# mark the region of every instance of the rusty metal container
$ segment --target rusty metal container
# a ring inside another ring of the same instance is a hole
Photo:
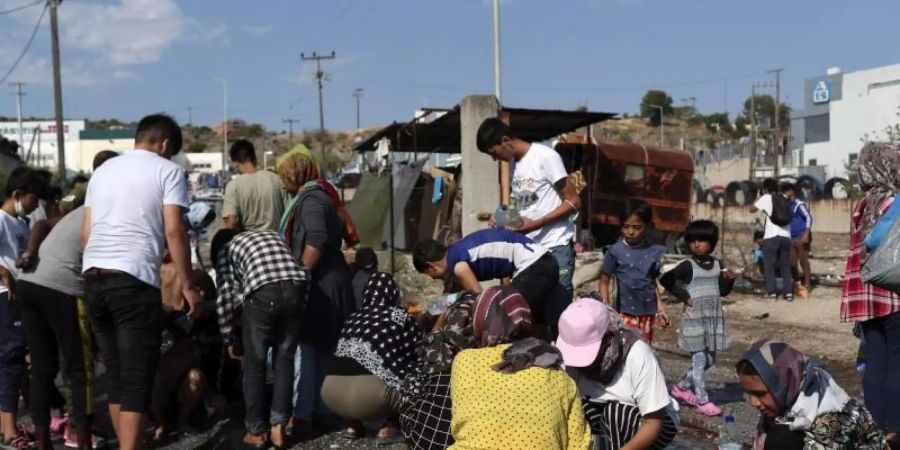
[[[608,140],[597,140],[596,144],[566,143],[558,144],[556,148],[561,154],[569,170],[582,170],[588,185],[582,193],[582,229],[591,229],[597,244],[605,245],[615,241],[621,224],[619,217],[631,201],[642,200],[653,207],[653,225],[668,246],[674,246],[674,242],[690,221],[691,213],[692,183],[694,170],[693,157],[686,151]]]

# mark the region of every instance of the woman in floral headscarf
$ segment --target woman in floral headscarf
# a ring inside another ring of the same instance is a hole
[[[900,143],[868,143],[861,150],[858,162],[860,183],[866,194],[857,204],[851,217],[851,240],[842,295],[840,313],[842,322],[855,322],[865,344],[866,368],[863,377],[863,387],[865,402],[875,421],[887,434],[888,440],[894,445],[900,447],[900,390],[900,294],[862,282],[860,272],[868,256],[864,240],[874,225],[891,206],[900,187]]]
[[[292,197],[282,218],[280,228],[295,256],[311,273],[313,281],[304,316],[297,356],[296,394],[293,426],[297,435],[309,435],[313,430],[312,418],[326,419],[327,409],[321,399],[321,387],[327,372],[327,365],[336,345],[342,323],[356,308],[352,287],[350,271],[341,249],[348,222],[340,213],[344,206],[334,194],[334,188],[322,178],[319,166],[311,156],[301,153],[294,153],[279,163],[276,168],[287,191]]]
[[[771,340],[760,340],[752,345],[743,355],[736,367],[742,385],[752,406],[759,410],[760,416],[753,450],[807,450],[818,449],[841,450],[890,450],[881,430],[874,423],[872,417],[862,404],[848,395],[825,369],[806,355],[796,350],[785,343]]]

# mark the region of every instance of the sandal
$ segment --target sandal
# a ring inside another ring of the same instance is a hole
[[[34,441],[24,434],[20,434],[9,440],[3,440],[3,447],[19,450],[31,448],[34,444]]]

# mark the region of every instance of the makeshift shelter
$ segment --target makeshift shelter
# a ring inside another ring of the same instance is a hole
[[[436,238],[449,243],[455,241],[461,233],[459,222],[455,217],[459,212],[462,172],[421,172],[419,156],[426,157],[433,153],[461,153],[462,119],[460,105],[450,109],[424,109],[425,114],[405,123],[392,123],[353,148],[360,152],[369,152],[384,148],[386,139],[391,151],[413,153],[412,162],[403,172],[392,164],[392,169],[380,177],[388,177],[387,184],[375,174],[364,173],[355,199],[348,205],[355,222],[381,223],[380,219],[387,216],[387,242],[392,252],[397,248],[411,248],[419,239]],[[497,115],[506,118],[512,129],[513,134],[527,141],[540,142],[615,117],[613,113],[515,108],[502,108]],[[387,192],[388,211],[376,215],[376,205],[384,205],[383,195]],[[369,235],[367,240],[381,246],[374,235]],[[376,185],[380,187],[381,193],[367,192]],[[410,177],[414,176],[413,187],[409,186]],[[378,233],[373,224],[369,232]],[[371,213],[374,217],[362,217]],[[438,116],[429,121],[429,116]]]

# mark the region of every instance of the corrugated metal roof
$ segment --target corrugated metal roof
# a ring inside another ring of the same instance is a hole
[[[354,150],[363,152],[375,150],[376,143],[383,138],[390,139],[392,151],[399,151],[427,153],[459,153],[461,148],[460,125],[460,110],[458,105],[430,123],[420,123],[417,119],[407,123],[394,123],[381,130],[365,141],[355,146]],[[509,121],[514,135],[529,142],[542,141],[596,123],[608,120],[616,115],[612,113],[516,108],[504,108],[503,112],[509,114]]]

